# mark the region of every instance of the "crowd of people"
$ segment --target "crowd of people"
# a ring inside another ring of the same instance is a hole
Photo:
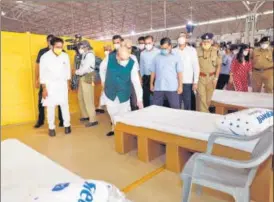
[[[176,109],[195,110],[202,112],[209,112],[212,95],[215,89],[223,89],[247,92],[251,85],[253,92],[261,92],[262,88],[267,93],[273,93],[273,49],[270,44],[270,37],[263,37],[260,41],[258,47],[253,48],[246,44],[237,44],[225,43],[219,44],[213,43],[213,33],[206,33],[201,36],[201,42],[199,47],[195,48],[189,44],[188,33],[181,32],[178,38],[178,44],[174,48],[170,38],[165,37],[160,40],[160,48],[156,47],[153,36],[139,37],[137,47],[128,39],[124,39],[119,35],[115,35],[112,39],[114,50],[109,46],[104,47],[105,57],[101,63],[99,69],[101,84],[103,88],[100,100],[100,111],[104,105],[110,117],[112,125],[112,129],[106,136],[114,136],[115,117],[130,111],[141,109],[153,105],[165,106]],[[94,103],[94,95],[95,55],[91,46],[88,41],[81,41],[78,45],[77,50],[81,57],[80,67],[71,69],[68,55],[63,50],[64,41],[60,38],[49,35],[47,39],[48,47],[40,51],[37,58],[36,79],[36,87],[40,88],[39,95],[39,119],[34,127],[38,128],[44,124],[44,107],[47,107],[49,130],[49,136],[55,136],[54,113],[55,106],[59,106],[59,126],[64,126],[66,135],[71,132],[68,98],[68,92],[71,87],[70,83],[71,75],[79,75],[78,97],[81,115],[80,121],[85,123],[86,128],[98,125]]]

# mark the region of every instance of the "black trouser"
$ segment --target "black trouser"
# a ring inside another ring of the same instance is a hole
[[[217,84],[216,89],[218,89],[222,90],[227,83],[228,85],[229,79],[230,76],[226,74],[220,74],[219,77]]]
[[[183,92],[180,96],[180,108],[182,105],[182,101],[184,105],[184,110],[191,110],[192,108],[192,84],[183,84]]]
[[[150,76],[146,75],[145,74],[142,78],[143,88],[143,101],[144,107],[146,107],[150,106],[150,98],[151,94],[150,87]]]
[[[132,82],[131,84],[131,93],[130,100],[131,110],[133,111],[138,110],[137,101],[136,93]]]
[[[44,108],[41,102],[42,100],[42,95],[43,89],[41,84],[40,87],[40,88],[38,96],[39,97],[38,100],[38,108],[39,112],[38,119],[38,124],[44,124],[45,115]],[[63,119],[60,106],[58,106],[58,116],[60,123],[63,123]]]

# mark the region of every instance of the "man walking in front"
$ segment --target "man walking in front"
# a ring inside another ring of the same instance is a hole
[[[49,136],[56,136],[55,129],[55,107],[60,105],[64,121],[65,130],[65,134],[71,133],[70,118],[68,99],[68,88],[70,88],[71,71],[70,66],[69,56],[62,51],[64,42],[61,38],[56,37],[51,40],[52,49],[50,50],[41,57],[40,68],[40,82],[43,88],[42,95],[43,98],[42,103],[44,107],[47,107],[47,111],[49,130]]]
[[[138,66],[136,62],[130,57],[130,53],[127,47],[121,47],[115,52],[110,53],[107,59],[103,60],[100,66],[100,75],[104,92],[103,96],[104,96],[106,106],[112,122],[112,130],[106,135],[109,136],[115,135],[114,134],[115,117],[123,114],[130,111],[130,103],[131,87],[131,83],[133,84],[137,99],[137,105],[139,109],[143,108],[142,95],[142,89],[139,77],[138,70]]]

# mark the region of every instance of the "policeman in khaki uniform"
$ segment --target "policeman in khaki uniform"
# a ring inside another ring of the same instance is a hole
[[[266,94],[267,93],[273,93],[273,50],[270,46],[270,38],[268,37],[263,37],[260,41],[260,48],[256,48],[253,52],[252,57],[253,65],[252,80],[252,84],[253,92],[261,92],[262,86],[263,85],[264,85]]]
[[[211,33],[207,33],[203,35],[202,34],[201,40],[202,39],[201,47],[197,48],[197,51],[200,68],[200,73],[197,92],[196,97],[196,107],[198,111],[205,112],[209,112],[209,108],[211,100],[214,90],[215,90],[219,75],[220,71],[221,63],[221,58],[219,54],[218,55],[218,50],[214,47],[212,45],[213,42],[212,39],[214,35]]]

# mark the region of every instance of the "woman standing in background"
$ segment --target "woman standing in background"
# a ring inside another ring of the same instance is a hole
[[[248,84],[249,76],[251,76],[252,68],[252,64],[250,58],[250,50],[247,44],[242,44],[241,43],[239,52],[236,56],[232,62],[230,76],[229,83],[232,84],[233,84],[235,91],[248,92]]]

